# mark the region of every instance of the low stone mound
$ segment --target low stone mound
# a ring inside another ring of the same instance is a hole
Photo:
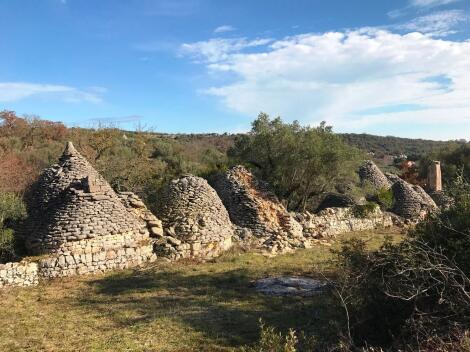
[[[268,184],[257,179],[244,166],[235,166],[215,179],[214,187],[228,211],[232,222],[239,227],[238,231],[240,235],[242,244],[261,249],[271,253],[278,253],[287,252],[297,248],[306,248],[308,241],[303,237],[301,226],[278,200],[269,189]]]
[[[362,184],[369,184],[378,189],[383,188],[388,189],[392,186],[389,180],[373,161],[367,159],[359,169],[359,175]]]
[[[328,193],[323,199],[320,204],[317,208],[316,211],[317,213],[325,209],[330,208],[345,208],[354,206],[356,203],[353,198],[349,196],[344,194],[334,193]]]
[[[173,259],[193,257],[203,259],[214,257],[231,247],[234,228],[230,221],[228,213],[214,189],[202,178],[189,175],[171,182],[161,193],[156,206],[156,214],[163,221],[164,234],[161,245],[161,250],[168,253],[166,255]]]

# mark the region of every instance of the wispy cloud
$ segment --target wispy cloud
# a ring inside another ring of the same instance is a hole
[[[455,27],[461,23],[468,21],[470,17],[460,10],[450,10],[446,11],[442,11],[423,16],[418,17],[408,22],[394,26],[395,28],[410,31],[415,31],[428,34],[432,36],[444,36],[455,33]]]
[[[411,11],[416,11],[429,10],[437,7],[446,5],[460,1],[461,0],[409,0],[408,5],[403,8],[393,10],[388,12],[388,16],[392,18],[396,18],[405,15]]]
[[[53,99],[66,102],[81,102],[98,103],[102,102],[101,95],[106,91],[105,88],[99,87],[92,87],[87,90],[82,90],[74,87],[63,85],[43,84],[23,82],[0,82],[0,102],[13,102],[33,97],[42,98]]]
[[[213,33],[218,34],[228,32],[235,31],[236,29],[236,28],[230,25],[223,25],[214,29]]]
[[[181,55],[187,55],[192,56],[195,60],[213,63],[217,63],[229,59],[231,54],[242,51],[249,48],[262,47],[273,41],[267,38],[249,40],[245,38],[235,38],[231,39],[221,38],[214,38],[207,41],[201,41],[193,43],[186,43],[181,46],[180,51]]]
[[[459,0],[411,0],[410,2],[410,6],[424,8],[422,7],[430,8],[445,5],[456,2],[461,1]]]
[[[230,79],[230,83],[208,87],[205,92],[218,98],[227,108],[254,117],[260,110],[289,119],[298,119],[306,123],[315,123],[325,120],[337,127],[351,130],[397,123],[405,129],[410,121],[429,125],[446,123],[470,126],[470,41],[456,41],[434,38],[428,35],[416,32],[402,34],[394,33],[389,30],[365,28],[346,32],[309,33],[285,38],[257,48],[257,52],[242,52],[250,40],[244,39],[240,42],[228,42],[226,49],[220,51],[219,42],[214,40],[185,45],[192,54],[206,59],[200,61],[214,74]]]

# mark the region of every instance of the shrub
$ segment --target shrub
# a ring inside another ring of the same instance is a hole
[[[0,263],[4,263],[15,260],[17,256],[15,250],[15,239],[13,234],[13,230],[9,229],[0,229]]]
[[[253,346],[249,347],[244,347],[240,350],[243,352],[297,352],[298,339],[294,331],[291,328],[286,336],[276,331],[273,327],[267,326],[260,320],[261,333],[259,341]]]
[[[26,213],[25,206],[21,198],[12,193],[0,193],[0,263],[3,263],[17,259],[17,249],[16,251],[17,244],[16,239],[14,236],[14,231],[10,228],[5,227],[11,225],[25,217]]]
[[[384,188],[380,188],[377,192],[376,194],[377,202],[382,208],[383,209],[389,209],[392,207],[394,199],[392,190],[390,189]]]
[[[468,331],[470,327],[470,264],[468,260],[470,256],[470,186],[462,181],[455,186],[458,188],[455,205],[450,209],[427,219],[416,227],[402,243],[394,244],[387,242],[377,251],[367,252],[362,241],[353,241],[344,243],[341,250],[337,252],[340,277],[337,293],[348,316],[345,326],[348,332],[351,346],[370,346],[406,350],[427,350],[458,351],[456,346],[468,344]]]
[[[360,218],[365,218],[372,214],[376,210],[378,206],[376,203],[372,202],[368,202],[364,204],[358,204],[353,207],[352,210],[354,216]]]

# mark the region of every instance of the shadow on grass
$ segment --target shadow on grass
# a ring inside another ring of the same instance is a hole
[[[331,333],[332,309],[330,294],[326,293],[309,298],[264,296],[256,292],[250,283],[255,277],[246,269],[238,269],[215,273],[194,271],[165,270],[152,269],[148,271],[127,271],[114,274],[88,283],[93,293],[80,298],[78,303],[85,309],[110,318],[117,329],[145,325],[162,318],[169,319],[201,333],[204,337],[228,347],[234,347],[255,342],[259,337],[259,319],[282,331],[286,331],[291,328],[314,335],[317,340],[332,339]]]

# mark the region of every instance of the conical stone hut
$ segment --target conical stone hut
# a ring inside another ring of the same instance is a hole
[[[164,234],[159,248],[164,251],[164,255],[173,259],[193,257],[207,259],[217,256],[232,246],[232,237],[234,233],[234,227],[230,221],[228,213],[214,189],[203,178],[187,175],[170,183],[161,193],[157,202],[156,213],[163,223]]]
[[[359,169],[359,175],[362,185],[368,184],[372,186],[377,189],[388,189],[391,187],[391,183],[389,180],[374,162],[370,160],[368,160],[363,163]]]
[[[33,254],[54,254],[50,259],[42,262],[44,276],[63,276],[131,266],[154,258],[146,224],[128,211],[112,188],[74,147],[69,141],[57,164],[46,169],[32,188],[27,200],[29,217],[24,235],[27,248]]]
[[[228,211],[232,222],[239,227],[237,231],[242,242],[252,247],[257,247],[267,252],[276,253],[289,252],[296,248],[304,248],[309,245],[307,239],[303,236],[302,227],[285,208],[271,191],[266,183],[258,179],[243,166],[235,166],[215,180],[214,187]]]

